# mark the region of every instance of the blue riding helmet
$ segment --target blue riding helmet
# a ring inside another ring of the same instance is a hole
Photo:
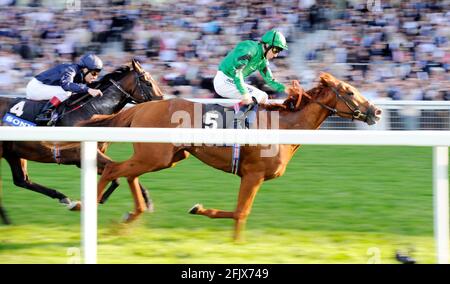
[[[82,56],[78,64],[80,67],[85,68],[86,68],[91,71],[96,71],[100,72],[101,71],[103,67],[103,63],[101,59],[97,56],[93,54],[87,54],[83,56]]]

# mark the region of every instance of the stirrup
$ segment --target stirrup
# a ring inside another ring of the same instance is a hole
[[[237,129],[245,129],[249,127],[248,115],[250,114],[252,110],[254,110],[257,105],[257,101],[253,98],[252,97],[253,101],[251,104],[241,106],[239,110],[235,113],[234,120],[234,127]]]
[[[234,118],[233,124],[234,122],[234,128],[237,129],[246,129],[246,125],[245,120],[247,118],[243,117],[245,118]]]
[[[37,115],[36,114],[35,121],[40,123],[44,123],[48,122],[51,118],[51,112],[45,112],[41,113]]]
[[[57,120],[58,122],[59,114],[55,111],[54,110],[51,114],[51,116],[47,124],[47,126],[52,126],[56,125]]]

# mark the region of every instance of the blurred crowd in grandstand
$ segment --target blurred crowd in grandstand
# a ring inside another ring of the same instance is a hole
[[[56,8],[44,5],[38,0],[19,5],[13,0],[0,0],[0,94],[23,95],[26,84],[31,77],[57,63],[75,60],[86,51],[97,52],[105,62],[106,72],[111,71],[135,57],[141,61],[146,69],[160,82],[167,95],[206,97],[214,96],[212,80],[220,60],[237,42],[247,39],[258,40],[263,33],[271,28],[276,28],[283,32],[292,48],[270,64],[276,78],[285,84],[292,79],[300,79],[301,83],[309,77],[316,77],[319,71],[328,71],[358,87],[369,98],[382,98],[398,100],[450,100],[450,1],[381,1],[381,7],[368,7],[366,0],[357,5],[347,1],[284,0],[261,1],[251,0],[242,1],[218,0],[169,0],[140,4],[109,0],[85,1],[78,2],[79,6]],[[327,30],[326,36],[317,45],[302,41],[312,39],[309,35]],[[257,75],[250,78],[253,84],[267,91],[273,97],[279,96],[263,86],[262,79]],[[296,49],[303,49],[301,61],[292,57]],[[301,73],[296,66],[297,62],[301,62]]]

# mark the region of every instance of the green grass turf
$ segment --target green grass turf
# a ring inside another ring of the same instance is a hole
[[[414,249],[413,255],[421,263],[435,263],[435,252],[433,236],[432,165],[432,148],[416,147],[303,146],[290,163],[284,177],[264,183],[258,194],[247,225],[245,243],[235,244],[231,239],[233,220],[213,219],[187,214],[187,210],[194,204],[200,202],[206,207],[234,210],[239,184],[238,178],[206,166],[192,157],[170,169],[141,176],[142,183],[148,187],[155,202],[155,213],[146,214],[135,224],[127,226],[119,223],[124,213],[132,209],[133,203],[125,179],[106,204],[99,207],[99,239],[98,258],[100,263],[366,263],[370,262],[395,263],[393,256],[396,250]],[[9,166],[2,161],[3,201],[14,226],[0,226],[0,263],[64,263],[77,261],[77,248],[80,244],[80,214],[68,211],[55,200],[12,186]],[[29,162],[29,174],[33,181],[58,189],[73,199],[80,199],[79,169],[75,167],[33,163]],[[114,160],[123,160],[129,157],[131,152],[130,144],[114,144],[108,152]]]

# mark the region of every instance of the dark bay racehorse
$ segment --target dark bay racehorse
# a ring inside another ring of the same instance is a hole
[[[137,104],[153,100],[162,100],[162,93],[157,83],[142,67],[137,61],[133,60],[129,66],[124,66],[105,76],[94,87],[103,91],[103,96],[99,97],[84,96],[85,99],[78,102],[72,100],[73,107],[61,114],[57,126],[72,126],[78,122],[90,118],[95,114],[112,114],[118,112],[128,103],[133,103]],[[59,151],[57,147],[50,149],[41,142],[28,141],[0,142],[0,157],[5,158],[10,165],[15,186],[22,187],[57,199],[71,209],[77,210],[80,203],[71,201],[67,196],[53,189],[32,182],[27,173],[27,160],[46,163],[54,163],[80,166],[80,147]],[[102,143],[98,151],[98,166],[99,174],[103,171],[105,164],[112,160],[104,154],[108,144]],[[4,115],[14,98],[0,98],[0,118]],[[113,188],[118,186],[118,179],[111,184]],[[142,187],[144,196],[148,192]],[[147,195],[147,203],[151,202]]]
[[[328,116],[335,114],[341,117],[363,121],[370,125],[375,124],[381,117],[381,110],[368,101],[352,86],[336,79],[328,73],[322,73],[318,86],[305,93],[296,80],[288,90],[289,97],[283,104],[262,106],[258,114],[258,121],[269,128],[290,129],[318,129]],[[187,157],[186,151],[193,155],[206,164],[226,172],[232,172],[232,147],[211,146],[175,145],[168,143],[133,143],[134,153],[130,159],[123,162],[113,162],[106,165],[98,185],[98,200],[101,200],[106,184],[119,177],[127,177],[135,202],[135,211],[130,213],[128,221],[136,219],[145,209],[145,202],[140,190],[138,178],[142,174],[172,167],[177,162]],[[300,145],[274,145],[277,151],[268,157],[262,153],[267,147],[259,146],[242,146],[239,167],[237,174],[241,177],[241,182],[237,205],[235,211],[226,211],[215,209],[208,209],[197,203],[189,213],[207,216],[211,218],[233,218],[235,222],[234,238],[238,239],[247,219],[257,192],[263,182],[283,175],[288,163]],[[173,128],[178,127],[194,127],[194,102],[179,99],[174,99],[157,102],[145,103],[123,111],[115,115],[95,117],[89,121],[80,124],[84,126],[147,127]],[[192,118],[188,125],[183,125],[184,121],[173,120],[173,114],[178,111],[184,111]],[[274,121],[260,112],[278,111],[279,119]],[[262,121],[261,117],[266,117],[266,121]]]

